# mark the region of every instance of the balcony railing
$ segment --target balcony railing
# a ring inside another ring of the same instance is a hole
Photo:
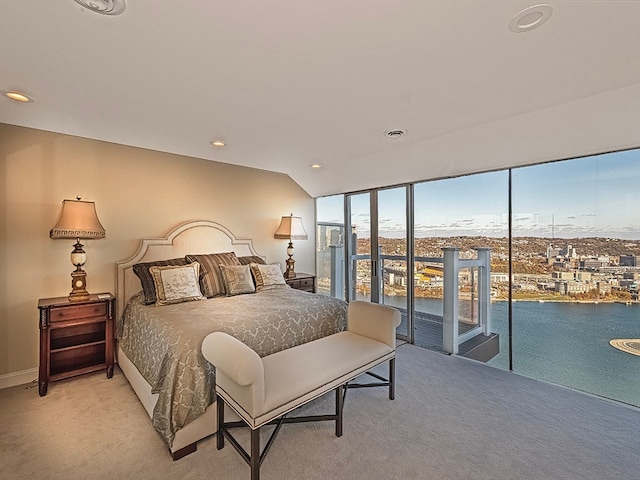
[[[442,257],[415,257],[413,262],[434,265],[442,265],[443,310],[442,315],[442,351],[452,354],[457,354],[459,345],[478,335],[489,335],[491,331],[490,304],[490,248],[475,248],[477,258],[471,259],[459,258],[459,249],[455,247],[444,247]],[[385,272],[393,268],[385,266],[392,262],[399,263],[408,261],[405,256],[378,254],[379,262],[371,262],[371,255],[351,255],[351,271],[353,275],[349,297],[353,299],[358,298],[357,287],[380,293],[381,302],[384,303],[386,287],[390,287],[385,281]],[[343,245],[332,245],[328,247],[330,254],[330,270],[329,295],[344,299],[345,257]],[[361,279],[356,275],[358,271],[357,264],[363,261],[372,267]],[[460,309],[461,295],[468,303],[468,308]],[[372,278],[376,285],[371,285]]]

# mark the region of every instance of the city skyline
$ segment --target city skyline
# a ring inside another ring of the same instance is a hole
[[[640,240],[640,149],[626,151],[512,169],[513,213],[513,235],[564,239],[594,237]],[[508,171],[500,171],[418,183],[414,186],[415,238],[428,237],[472,236],[504,237],[508,236]],[[389,238],[402,238],[406,230],[405,209],[405,189],[401,187],[379,190],[379,236]],[[352,214],[360,237],[369,236],[368,194],[352,195]],[[342,223],[342,195],[318,199],[318,221]]]

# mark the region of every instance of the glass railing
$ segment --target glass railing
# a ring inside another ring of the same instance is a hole
[[[354,277],[349,298],[370,301],[372,289],[377,290],[371,283],[377,278],[381,303],[398,308],[402,315],[402,321],[397,333],[406,336],[410,314],[413,318],[415,342],[420,346],[450,353],[457,353],[459,345],[476,336],[490,331],[490,310],[484,307],[489,301],[489,259],[488,250],[475,259],[461,259],[457,257],[458,248],[451,248],[452,257],[415,257],[416,274],[413,282],[407,280],[406,256],[390,255],[380,255],[379,271],[377,275],[372,275],[370,255],[354,255],[351,260]],[[414,309],[411,313],[408,302],[407,289],[412,282],[414,285]],[[445,271],[450,275],[455,275],[455,279],[447,289],[445,285]],[[429,271],[440,273],[430,278],[424,273]]]

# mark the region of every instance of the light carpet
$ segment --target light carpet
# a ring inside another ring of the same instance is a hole
[[[534,380],[454,356],[447,356],[406,344],[397,349],[397,399],[388,401],[386,388],[349,390],[346,401],[343,438],[335,437],[332,422],[284,425],[261,469],[262,480],[291,479],[477,479],[545,479],[637,480],[640,476],[640,410]],[[249,480],[249,469],[230,444],[217,452],[213,436],[200,442],[196,452],[174,463],[123,375],[118,369],[109,381],[101,372],[51,384],[47,396],[39,397],[35,384],[0,390],[0,479],[200,479]],[[333,409],[334,395],[330,394],[304,407],[305,413],[326,413]]]

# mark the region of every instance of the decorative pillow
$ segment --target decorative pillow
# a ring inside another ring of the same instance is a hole
[[[266,287],[277,285],[287,285],[279,264],[263,264],[251,263],[250,265],[251,271],[255,279],[256,287],[258,291]]]
[[[266,264],[266,261],[262,258],[263,257],[250,255],[251,256],[242,256],[238,257],[240,264],[245,265],[249,265],[252,263],[262,264]]]
[[[233,266],[219,264],[223,277],[227,296],[249,293],[255,292],[255,287],[249,265]]]
[[[219,265],[240,265],[238,258],[234,252],[226,252],[224,253],[193,255],[186,255],[187,262],[198,262],[201,268],[200,279],[200,285],[202,294],[208,298],[225,295],[226,292],[223,277]]]
[[[151,275],[153,276],[157,298],[156,305],[164,305],[205,299],[200,290],[199,285],[199,270],[200,266],[196,261],[187,265],[181,266],[154,266],[150,268]]]
[[[140,280],[143,290],[144,296],[144,300],[147,305],[156,303],[157,299],[155,286],[153,277],[149,271],[150,267],[156,266],[179,265],[186,265],[187,263],[186,258],[175,258],[173,259],[135,264],[132,268],[134,272]]]

